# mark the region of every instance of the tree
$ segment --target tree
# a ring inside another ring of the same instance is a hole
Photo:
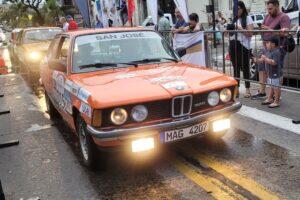
[[[41,3],[44,1],[42,0],[6,0],[6,2],[9,2],[13,4],[17,4],[21,3],[22,4],[26,7],[33,10],[36,14],[36,18],[37,22],[41,25],[44,23],[44,19],[42,14],[41,13],[39,9],[40,9]]]
[[[35,25],[54,25],[55,20],[54,19],[64,14],[61,8],[57,4],[56,0],[45,0],[47,1],[39,0],[8,0],[11,5],[8,11],[0,14],[0,21],[6,22],[8,26],[15,27],[23,27]],[[32,16],[31,21],[29,18],[30,14]]]

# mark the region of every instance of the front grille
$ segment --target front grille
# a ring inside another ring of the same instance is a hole
[[[173,99],[169,99],[151,102],[143,103],[139,103],[146,106],[148,110],[148,116],[145,122],[149,122],[161,120],[170,120],[173,118],[178,118],[196,114],[198,113],[202,113],[203,111],[207,112],[215,107],[212,107],[208,104],[207,99],[209,92],[205,93],[174,97]],[[110,114],[114,108],[111,108],[103,110],[102,115],[103,115],[102,128],[113,128],[114,126],[110,119]],[[128,121],[123,125],[129,125],[133,124],[137,126],[140,124],[131,119],[130,115],[132,108],[137,105],[132,105],[120,106],[125,109],[126,109],[129,115]],[[233,100],[227,104],[220,102],[219,105],[221,106],[225,106],[232,103]],[[230,87],[232,93],[234,93],[234,87]],[[220,92],[220,89],[215,91]]]
[[[174,97],[172,100],[172,117],[175,118],[186,116],[190,114],[192,110],[193,95],[187,95],[186,96],[182,96]]]

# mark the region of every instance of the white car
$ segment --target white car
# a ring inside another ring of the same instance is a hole
[[[250,13],[249,15],[252,19],[254,23],[254,28],[258,29],[259,27],[263,22],[265,18],[266,14],[267,13]]]

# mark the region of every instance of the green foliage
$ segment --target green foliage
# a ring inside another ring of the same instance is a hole
[[[38,10],[33,9],[30,7],[26,5],[21,2],[17,3],[13,3],[6,12],[0,13],[0,21],[9,26],[13,28],[19,27],[19,28],[31,26],[47,26],[56,25],[55,22],[55,18],[61,16],[65,15],[64,14],[63,10],[57,5],[56,0],[46,0],[42,7],[39,7]],[[31,21],[29,18],[30,14],[32,17]]]

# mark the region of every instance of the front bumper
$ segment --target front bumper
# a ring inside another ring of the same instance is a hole
[[[99,140],[104,141],[112,141],[116,140],[123,139],[135,138],[141,136],[145,136],[143,134],[153,135],[153,131],[159,132],[169,130],[175,129],[186,126],[195,124],[209,120],[213,120],[221,117],[225,117],[238,111],[243,105],[239,102],[235,102],[234,104],[228,107],[218,110],[212,111],[208,113],[191,118],[186,118],[181,120],[175,121],[156,124],[153,125],[134,128],[115,129],[110,131],[102,131],[94,128],[88,124],[87,129],[91,136]]]

